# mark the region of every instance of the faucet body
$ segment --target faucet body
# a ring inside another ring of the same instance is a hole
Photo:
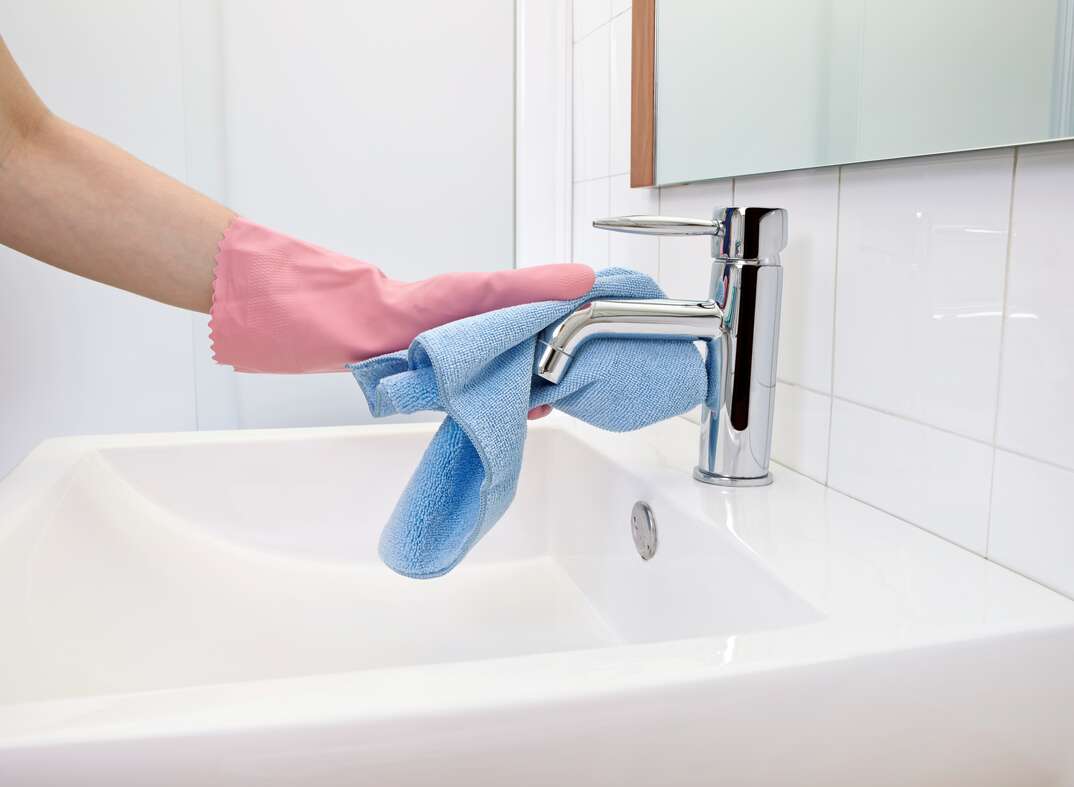
[[[782,289],[782,268],[777,254],[763,263],[713,261],[712,286],[718,307],[724,311],[724,331],[707,343],[706,364],[709,375],[709,398],[702,410],[699,458],[693,475],[697,480],[722,485],[763,485],[771,482],[769,468],[775,395],[780,306]]]
[[[590,337],[609,334],[640,337],[657,335],[705,341],[710,393],[702,411],[699,457],[693,476],[704,483],[728,486],[764,485],[772,482],[769,469],[777,362],[782,273],[779,254],[786,245],[787,214],[785,210],[761,208],[719,208],[712,221],[640,216],[594,221],[594,226],[617,231],[666,235],[712,235],[710,292],[705,300],[691,301],[661,299],[590,302],[541,334],[534,373],[549,382],[558,383],[576,353]]]

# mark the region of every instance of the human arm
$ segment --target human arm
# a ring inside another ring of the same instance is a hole
[[[123,150],[51,113],[29,84],[4,43],[0,39],[0,242],[29,256],[75,274],[175,306],[208,313],[211,305],[214,257],[218,241],[235,215],[231,210],[131,156]]]
[[[440,324],[488,310],[539,300],[571,299],[585,294],[593,283],[592,270],[575,264],[483,273],[451,273],[418,282],[397,282],[371,265],[259,226],[142,162],[112,144],[53,115],[35,93],[0,40],[0,242],[27,255],[73,273],[178,307],[211,313],[216,359],[244,371],[275,372],[342,371],[347,363],[406,347],[416,334]]]

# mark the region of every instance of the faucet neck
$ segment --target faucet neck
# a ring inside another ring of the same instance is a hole
[[[713,260],[711,287],[712,298],[723,314],[723,332],[708,342],[709,397],[702,412],[700,451],[695,477],[705,482],[726,485],[764,484],[770,482],[769,467],[772,433],[782,277],[779,255],[775,254],[761,260]]]
[[[541,336],[535,373],[552,382],[558,382],[578,345],[595,334],[647,335],[660,334],[704,339],[708,345],[709,393],[703,412],[700,454],[695,477],[708,483],[727,485],[756,485],[768,483],[776,377],[782,274],[779,253],[786,247],[788,218],[784,209],[756,207],[717,207],[711,220],[639,215],[595,220],[593,226],[619,232],[668,236],[711,235],[713,267],[708,302],[673,301],[593,302]]]

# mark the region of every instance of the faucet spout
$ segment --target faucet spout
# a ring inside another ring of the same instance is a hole
[[[664,299],[634,300],[597,300],[581,306],[561,322],[546,329],[538,339],[538,353],[535,365],[535,374],[550,383],[559,383],[581,345],[589,339],[599,335],[680,337],[685,340],[708,340],[717,337],[725,330],[724,312],[714,300],[694,301]]]

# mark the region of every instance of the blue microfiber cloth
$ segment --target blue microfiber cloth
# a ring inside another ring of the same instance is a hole
[[[602,429],[627,432],[685,412],[705,400],[708,379],[700,354],[691,342],[664,337],[650,339],[595,337],[582,346],[561,382],[555,386],[532,375],[537,333],[584,303],[597,298],[660,298],[664,293],[650,277],[627,269],[611,268],[599,272],[590,294],[573,302],[548,301],[501,309],[434,328],[416,337],[408,349],[349,366],[362,388],[374,417],[436,409],[447,414],[396,506],[381,536],[380,555],[389,568],[411,578],[432,578],[450,571],[501,517],[515,496],[527,429],[527,410],[545,403]]]

